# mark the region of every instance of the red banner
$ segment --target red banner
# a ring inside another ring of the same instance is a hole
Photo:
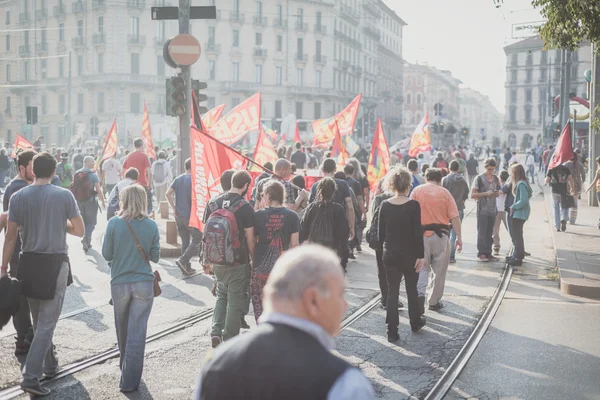
[[[151,133],[150,121],[145,102],[144,103],[144,109],[142,125],[142,130],[141,135],[145,145],[147,155],[155,160],[157,159],[155,151],[155,148]]]
[[[268,137],[264,129],[261,127],[256,145],[255,151],[253,156],[253,160],[257,163],[264,166],[265,163],[270,162],[274,163],[277,159],[277,153],[273,144]],[[261,168],[254,164],[253,163],[249,171],[256,172],[262,172]]]
[[[278,148],[281,147],[285,147],[286,145],[286,132],[282,133],[278,143]]]
[[[97,158],[96,164],[94,169],[97,170],[103,161],[112,157],[117,153],[118,146],[117,133],[116,123],[116,119],[115,119],[112,126],[107,135],[104,142],[103,146]]]
[[[340,131],[337,127],[337,124],[334,124],[334,135],[333,148],[331,152],[331,158],[336,159],[338,166],[344,166],[347,160],[350,156],[345,146],[344,140],[342,140],[341,136]]]
[[[388,172],[390,165],[390,155],[388,146],[383,128],[380,117],[378,120],[372,144],[370,157],[367,169],[367,178],[372,192],[375,191],[379,182]]]
[[[569,122],[567,122],[559,138],[553,155],[548,167],[548,171],[549,170],[568,161],[572,159],[574,155],[572,144],[571,131]]]
[[[299,126],[297,121],[296,124],[295,129],[294,136],[293,140],[294,144],[297,143],[302,143],[302,141],[300,135]]]
[[[11,157],[15,159],[17,158],[17,154],[19,150],[34,150],[35,152],[34,145],[32,144],[23,137],[21,135],[17,135],[16,139],[15,140],[11,154]]]
[[[429,118],[427,113],[421,121],[415,130],[411,138],[410,148],[408,153],[410,157],[416,157],[420,153],[432,150],[431,149],[431,139],[430,135]]]
[[[191,160],[192,182],[192,205],[189,226],[203,230],[203,223],[202,221],[205,209],[211,197],[215,197],[223,192],[220,183],[220,176],[225,170],[232,169],[244,169],[246,162],[243,157],[205,133],[192,126],[190,131],[191,137]]]
[[[259,131],[260,127],[260,117],[261,95],[257,93],[237,106],[215,123],[213,127],[209,129],[209,133],[224,144],[229,145],[241,140],[249,131]]]
[[[214,126],[221,116],[225,108],[225,104],[221,104],[208,111],[206,114],[202,115],[201,119],[202,125],[205,130],[209,130]]]
[[[312,123],[312,127],[314,132],[314,143],[317,145],[321,145],[329,143],[334,140],[336,127],[333,123],[337,123],[337,127],[342,137],[353,133],[354,126],[361,100],[363,94],[359,94],[347,107],[333,117],[317,120]]]

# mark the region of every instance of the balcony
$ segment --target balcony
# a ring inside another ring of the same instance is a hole
[[[380,40],[380,33],[378,29],[374,27],[369,26],[365,26],[363,29],[363,32],[367,35],[368,35],[377,40]]]
[[[27,13],[20,13],[19,16],[19,23],[23,23],[28,22],[30,21],[30,17],[29,13],[25,12]]]
[[[356,24],[360,23],[360,16],[357,11],[356,11],[352,8],[346,4],[340,3],[341,16],[351,20]]]
[[[267,49],[259,48],[261,47],[257,47],[255,48],[253,53],[254,57],[259,58],[266,58],[267,56]]]
[[[363,8],[378,18],[382,15],[381,14],[379,7],[373,2],[369,0],[363,0],[363,5],[362,3]]]
[[[78,48],[85,47],[86,42],[84,37],[80,36],[79,36],[72,39],[72,47],[74,48]]]
[[[64,17],[66,13],[66,8],[64,4],[60,4],[58,5],[53,7],[53,15],[56,17]]]
[[[276,29],[283,29],[287,28],[288,24],[288,20],[287,19],[283,19],[278,17],[274,19],[273,24]]]
[[[35,18],[36,20],[40,20],[47,19],[48,15],[48,10],[44,8],[45,9],[41,9],[35,10]]]
[[[303,53],[296,53],[295,58],[296,61],[299,62],[304,62],[304,63],[308,62],[308,55],[307,53],[301,54]]]
[[[36,43],[35,48],[36,46],[36,52],[40,53],[43,52],[47,52],[48,50],[48,43],[46,42],[42,42],[40,43]]]
[[[317,54],[313,56],[314,63],[317,64],[322,65],[326,64],[327,60],[327,57],[319,54]]]
[[[105,44],[105,34],[103,33],[94,33],[92,37],[92,41],[94,45],[98,45]]]
[[[145,1],[143,0],[128,0],[127,3],[128,8],[133,9],[141,10],[144,9],[145,5]]]
[[[266,26],[267,24],[267,18],[259,15],[255,15],[253,19],[253,24],[256,26]]]
[[[23,45],[19,46],[19,55],[24,56],[26,56],[30,54],[30,47],[27,45]]]
[[[301,32],[307,32],[308,30],[308,23],[304,23],[300,21],[296,21],[295,28],[296,31]]]
[[[140,35],[136,34],[129,34],[128,37],[128,44],[133,45],[141,45],[141,46],[145,45],[146,39],[145,41],[145,36]]]
[[[354,64],[351,68],[354,73],[358,75],[361,75],[362,73],[362,67],[358,66],[354,66]]]
[[[229,17],[231,23],[235,23],[242,24],[245,22],[245,16],[238,11],[231,11]]]
[[[341,68],[345,70],[346,70],[350,67],[350,63],[349,61],[341,60],[339,62]]]
[[[72,5],[72,12],[76,14],[85,12],[85,4],[83,1],[79,0],[77,1],[75,1]]]
[[[206,43],[205,42],[204,51],[211,54],[219,54],[221,51],[221,44],[217,44],[213,41],[210,41]]]
[[[97,9],[102,8],[106,6],[106,0],[92,0],[92,9]]]
[[[314,27],[314,32],[318,34],[325,35],[327,31],[326,26],[322,24],[315,24]]]

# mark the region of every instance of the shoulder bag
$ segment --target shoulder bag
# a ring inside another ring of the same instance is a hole
[[[133,238],[136,244],[138,250],[147,264],[151,267],[150,262],[145,252],[137,238],[129,222],[125,219],[124,219]],[[154,297],[160,296],[162,292],[159,283],[162,280],[159,273],[156,269],[153,273],[154,277]]]

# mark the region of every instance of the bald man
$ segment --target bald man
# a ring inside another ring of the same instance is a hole
[[[333,336],[338,333],[347,305],[344,295],[345,287],[344,277],[339,259],[334,251],[319,245],[304,245],[285,252],[277,261],[264,288],[263,299],[264,313],[259,320],[259,327],[226,342],[215,350],[214,356],[203,369],[194,398],[198,400],[229,399],[259,399],[263,400],[296,399],[376,399],[371,385],[360,370],[332,354]]]

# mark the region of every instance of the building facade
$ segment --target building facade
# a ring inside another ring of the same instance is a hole
[[[476,144],[484,143],[491,144],[494,137],[501,138],[503,127],[503,116],[491,102],[488,96],[467,87],[460,87],[460,112],[459,121],[460,125],[459,132],[463,143]]]
[[[531,37],[503,48],[507,57],[506,68],[506,106],[504,124],[504,134],[502,138],[502,144],[514,148],[526,149],[544,141],[544,130],[541,123],[546,122],[546,132],[555,130],[555,126],[558,121],[552,106],[552,99],[560,95],[561,50],[543,50],[544,42],[538,37]],[[583,45],[572,53],[571,86],[570,95],[587,99],[587,83],[584,77],[584,71],[591,68],[591,50],[589,45]],[[577,123],[581,129],[586,129],[588,122],[583,121]],[[547,134],[546,141],[552,141],[552,136]]]

